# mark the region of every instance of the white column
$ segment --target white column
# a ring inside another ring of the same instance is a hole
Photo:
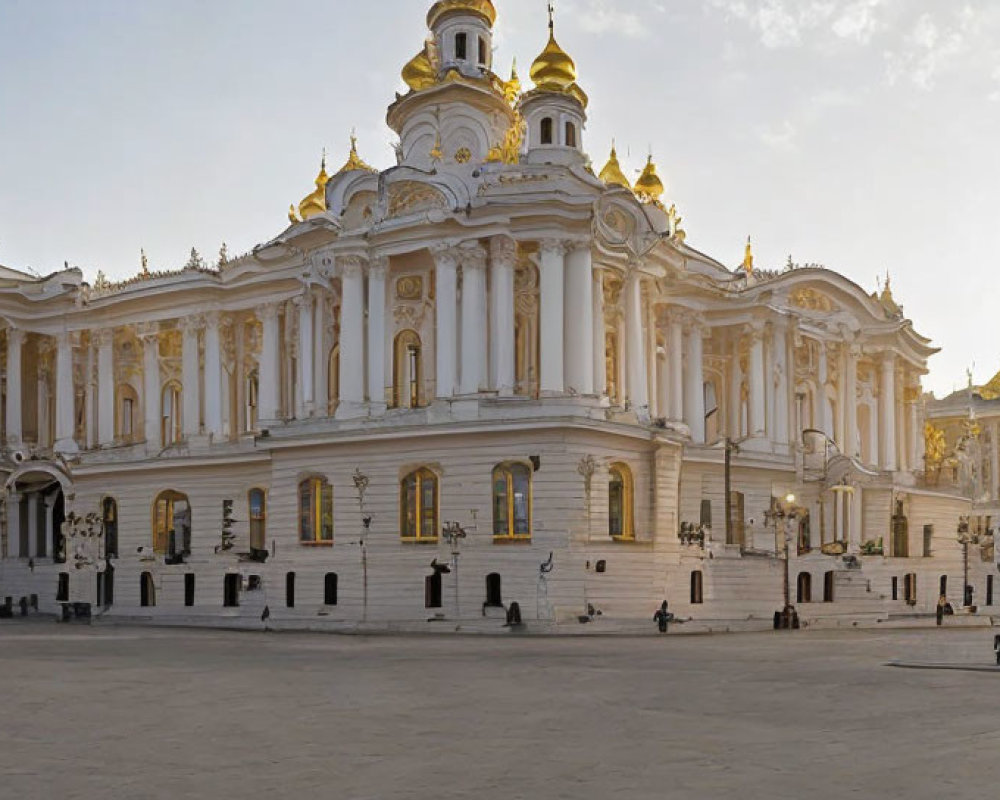
[[[592,328],[591,332],[593,364],[594,392],[599,398],[607,394],[606,341],[603,278],[603,271],[595,267],[592,271]]]
[[[919,447],[920,430],[918,404],[919,388],[914,388],[914,396],[908,401],[909,437],[910,470],[916,472],[922,470],[922,462],[920,458]],[[996,456],[995,434],[991,438],[991,478],[992,486],[990,496],[995,498],[996,476]]]
[[[649,400],[648,395],[646,356],[642,328],[642,313],[641,274],[637,269],[633,268],[626,280],[625,293],[625,319],[627,343],[626,351],[628,384],[628,396],[633,410],[638,411],[642,410],[648,413]]]
[[[329,406],[328,387],[328,349],[325,337],[328,307],[327,292],[323,290],[316,290],[314,303],[313,324],[313,369],[312,373],[313,383],[313,409],[316,416],[325,417]],[[384,315],[384,289],[383,292],[383,302],[381,306]],[[379,396],[380,400],[384,393],[384,387]]]
[[[363,414],[365,359],[363,310],[364,301],[363,260],[357,257],[349,257],[341,260],[342,300],[340,351],[340,404],[337,414],[338,418],[350,418]]]
[[[847,506],[849,511],[848,532],[848,553],[853,555],[860,552],[863,523],[863,490],[861,486],[855,486],[855,492],[847,498]]]
[[[742,435],[742,386],[743,376],[741,364],[741,334],[737,331],[732,332],[729,395],[729,434],[732,439],[739,439]]]
[[[56,554],[54,551],[54,514],[55,495],[41,498],[45,506],[44,523],[45,557],[49,559],[55,560]]]
[[[896,471],[897,467],[896,454],[896,435],[895,368],[895,354],[888,352],[883,355],[881,366],[881,381],[879,402],[880,416],[879,428],[880,432],[880,467],[887,471]]]
[[[517,246],[513,239],[503,236],[493,237],[490,243],[490,340],[491,386],[500,396],[507,397],[514,395],[515,379],[515,273]]]
[[[161,407],[158,341],[158,335],[155,324],[140,327],[136,332],[143,344],[143,389],[144,429],[148,452],[154,453],[159,451],[163,446],[161,439]]]
[[[7,327],[7,349],[6,384],[7,388],[6,429],[7,443],[12,446],[20,445],[22,438],[22,349],[25,333],[19,329]]]
[[[210,313],[206,318],[204,342],[205,428],[206,434],[221,441],[223,432],[221,343],[220,336],[220,316],[216,313]]]
[[[748,435],[753,436],[764,436],[766,426],[765,415],[763,339],[763,327],[756,325],[749,328],[750,345],[748,369],[750,373],[749,378],[749,426]]]
[[[36,558],[38,555],[38,515],[39,495],[36,493],[31,493],[27,495],[28,531],[28,552],[26,555],[31,558]]]
[[[704,367],[703,362],[703,329],[700,321],[696,319],[690,323],[688,331],[688,367],[686,379],[686,389],[684,406],[685,420],[691,431],[692,442],[702,445],[705,441]]]
[[[115,416],[115,385],[113,365],[113,332],[110,328],[95,332],[94,338],[97,348],[98,396],[98,434],[97,441],[100,446],[113,445],[115,438],[114,420]]]
[[[22,495],[12,492],[8,496],[5,504],[7,519],[8,558],[19,558],[26,557],[26,553],[21,553],[20,547],[21,537],[21,505]]]
[[[858,439],[857,406],[858,402],[857,391],[857,365],[860,352],[858,346],[849,343],[846,350],[845,371],[842,379],[844,384],[845,410],[844,418],[845,422],[844,440],[845,444],[845,454],[851,457],[860,458],[861,452]]]
[[[990,451],[991,475],[990,496],[993,501],[1000,499],[1000,441],[997,440],[1000,435],[1000,423],[993,422],[991,426],[991,446]],[[912,407],[915,421],[915,428],[919,429],[917,406],[915,403]],[[922,462],[918,462],[918,467]]]
[[[486,253],[480,244],[470,244],[461,247],[459,253],[462,268],[461,323],[461,372],[459,393],[463,395],[477,394],[485,388],[487,375],[487,328]]]
[[[301,420],[311,416],[313,408],[313,351],[314,347],[313,336],[313,298],[311,287],[305,286],[301,295],[294,300],[299,316],[298,330],[299,334],[298,344],[297,377],[298,383],[296,416]],[[358,308],[358,319],[362,319],[363,305]]]
[[[193,317],[181,320],[182,340],[182,377],[183,435],[188,439],[200,435],[200,385],[199,354],[199,331],[201,320]]]
[[[564,356],[564,272],[565,244],[559,240],[543,240],[540,245],[540,260],[541,376],[540,388],[543,393],[560,394],[565,391]]]
[[[436,397],[441,398],[450,398],[454,396],[457,384],[457,272],[458,260],[455,251],[449,248],[439,248],[434,250],[436,281],[436,333],[435,337],[436,353]]]
[[[368,398],[374,415],[383,414],[387,406],[386,397],[386,278],[388,268],[388,257],[377,257],[370,262],[368,273],[368,324],[367,329],[368,351]]]
[[[775,323],[772,330],[772,343],[773,353],[772,357],[775,411],[774,412],[775,423],[772,441],[781,444],[788,444],[791,426],[789,415],[790,389],[788,371],[788,328],[786,319],[780,318]]]
[[[73,376],[73,348],[70,334],[64,332],[57,335],[56,372],[56,451],[62,453],[76,453],[79,449],[74,439],[75,427],[75,396]]]
[[[276,303],[269,303],[256,308],[256,314],[262,324],[262,334],[261,351],[258,374],[259,378],[259,416],[260,420],[276,421],[279,416],[280,381],[279,360],[279,322],[278,318],[280,306]]]
[[[664,415],[659,398],[659,389],[660,385],[657,335],[656,313],[650,299],[646,299],[648,303],[644,304],[645,320],[645,345],[647,372],[647,379],[649,410],[651,418],[658,419]]]
[[[833,429],[831,411],[827,396],[827,388],[829,381],[829,367],[827,347],[826,342],[818,341],[818,388],[817,409],[820,428],[828,437],[832,437]]]
[[[566,274],[566,289],[564,319],[564,332],[566,352],[565,365],[566,389],[580,395],[594,395],[594,316],[592,261],[591,243],[587,242],[575,242],[569,246],[565,264]]]
[[[670,420],[677,422],[682,421],[685,417],[683,385],[684,364],[683,359],[684,342],[683,321],[681,314],[674,310],[669,317],[669,327],[668,346],[669,350],[668,363],[668,368],[670,375],[670,387],[669,396]]]

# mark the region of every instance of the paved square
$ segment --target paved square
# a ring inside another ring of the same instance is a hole
[[[898,670],[882,666],[891,659],[992,663],[990,630],[846,632],[651,638],[361,638],[22,624],[0,624],[0,677],[6,690],[0,712],[0,799],[18,798],[379,798],[810,798],[983,798],[997,796],[1000,776],[1000,674]]]

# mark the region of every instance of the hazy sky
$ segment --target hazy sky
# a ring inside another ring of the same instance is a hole
[[[626,170],[637,172],[651,146],[673,202],[684,215],[689,243],[728,264],[739,264],[746,235],[753,234],[760,267],[813,262],[838,270],[872,291],[878,275],[890,270],[897,301],[943,352],[932,360],[927,386],[941,393],[965,383],[965,369],[975,361],[975,379],[982,383],[1000,368],[1000,16],[998,0],[557,0],[557,36],[578,63],[581,84],[592,98],[585,144],[599,170],[615,135]],[[0,0],[0,264],[47,273],[69,261],[92,280],[99,268],[115,279],[136,273],[144,246],[153,268],[180,268],[193,246],[213,258],[224,239],[236,254],[283,231],[288,206],[310,191],[324,146],[335,169],[345,159],[350,129],[357,128],[362,156],[381,168],[394,163],[384,109],[402,87],[398,70],[421,47],[430,0],[16,0]],[[516,55],[523,77],[545,42],[545,0],[495,0],[499,11],[496,68],[504,74]]]

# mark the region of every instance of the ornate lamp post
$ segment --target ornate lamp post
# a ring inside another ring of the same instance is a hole
[[[783,501],[774,498],[770,509],[764,511],[765,523],[774,525],[777,544],[778,529],[780,524],[782,532],[784,559],[783,597],[784,605],[779,617],[780,625],[775,626],[785,629],[791,629],[795,610],[791,603],[790,586],[790,534],[792,526],[798,517],[798,510],[795,505],[796,498],[793,493],[789,493]]]
[[[458,565],[460,552],[459,548],[459,544],[462,539],[466,538],[467,534],[458,522],[443,522],[442,531],[444,537],[449,543],[450,547],[455,578],[454,587],[456,616],[457,620],[461,618],[460,610],[459,579]]]
[[[363,622],[367,622],[368,588],[366,539],[372,520],[371,516],[366,516],[364,512],[364,498],[369,482],[368,476],[361,472],[360,468],[356,468],[353,477],[353,481],[358,495],[359,511],[362,524],[359,543],[361,550],[361,557],[363,577]]]
[[[971,588],[969,582],[969,546],[972,544],[978,544],[978,537],[970,529],[970,521],[968,516],[960,516],[957,530],[957,538],[963,547],[963,608],[968,608],[972,606]]]

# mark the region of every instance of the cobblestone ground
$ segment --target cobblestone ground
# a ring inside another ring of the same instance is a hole
[[[845,632],[650,638],[370,638],[154,630],[0,622],[0,798],[76,798],[378,798],[728,798],[995,798],[1000,784],[1000,673],[898,670],[883,666],[890,659],[992,664],[990,631]]]

